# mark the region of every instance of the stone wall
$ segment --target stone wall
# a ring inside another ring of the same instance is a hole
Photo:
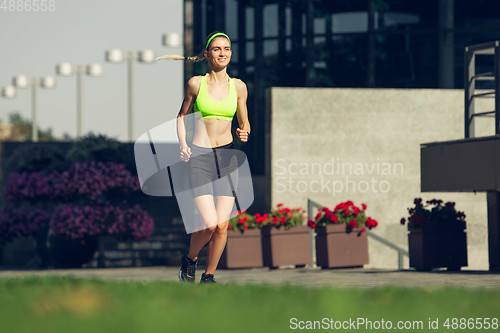
[[[307,207],[307,197],[332,209],[340,201],[352,200],[356,204],[367,203],[367,215],[377,219],[380,225],[372,231],[402,247],[407,249],[407,228],[400,225],[400,218],[408,216],[407,208],[413,206],[414,197],[422,197],[425,201],[435,198],[456,202],[458,210],[464,211],[467,216],[468,233],[469,269],[488,269],[487,234],[487,206],[485,193],[420,193],[420,144],[464,138],[464,97],[463,90],[396,89],[271,88],[267,92],[270,141],[267,158],[271,205],[282,202],[289,206]],[[370,264],[366,267],[387,268],[397,268],[397,253],[370,238],[369,243]],[[494,135],[494,122],[491,117],[477,120],[476,136]],[[477,113],[493,107],[492,101],[476,103]],[[408,268],[408,258],[404,264]]]

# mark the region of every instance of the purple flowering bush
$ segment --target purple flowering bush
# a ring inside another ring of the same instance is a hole
[[[154,222],[151,216],[138,205],[132,208],[121,208],[117,206],[82,206],[70,204],[57,205],[49,223],[54,234],[70,239],[75,239],[82,238],[86,235],[108,234],[129,235],[133,236],[138,241],[147,241],[153,232]]]
[[[51,200],[63,197],[65,191],[64,186],[61,181],[61,174],[55,170],[50,173],[45,171],[26,173],[12,173],[10,174],[6,183],[4,193],[7,200],[14,201],[28,199],[37,199],[45,197]]]
[[[136,191],[140,189],[138,178],[133,176],[130,171],[126,169],[124,164],[117,164],[110,162],[105,163],[101,162],[95,163],[93,160],[92,162],[76,163],[67,171],[63,173],[62,178],[65,188],[65,192],[69,195],[77,194],[87,196],[92,200],[96,200],[107,191],[114,189],[119,189],[125,193]]]
[[[125,168],[124,164],[97,162],[77,162],[72,165],[69,170],[61,173],[57,171],[47,172],[13,173],[9,176],[4,190],[5,198],[19,205],[23,200],[36,201],[49,200],[57,204],[63,202],[55,207],[49,202],[54,212],[50,219],[45,212],[46,219],[34,216],[19,217],[20,212],[14,213],[6,210],[0,216],[7,221],[0,226],[0,242],[3,238],[3,230],[9,226],[9,231],[4,235],[17,235],[21,237],[30,233],[36,225],[38,229],[40,223],[49,223],[55,235],[59,235],[71,239],[78,239],[88,235],[109,234],[116,234],[132,236],[139,241],[146,241],[152,234],[154,222],[151,216],[137,205],[132,208],[123,208],[121,203],[113,207],[108,200],[123,199],[120,193],[132,193],[140,190],[138,178]],[[16,228],[10,225],[17,224]],[[122,204],[127,204],[125,199]],[[14,214],[15,217],[8,217]],[[25,229],[29,231],[23,233]]]
[[[44,210],[38,209],[29,211],[25,209],[15,209],[8,207],[0,212],[0,248],[2,248],[6,243],[14,238],[23,237],[33,238],[41,226],[46,225],[49,221],[49,216]]]
[[[137,191],[140,189],[138,178],[133,176],[130,171],[126,169],[124,164],[118,164],[110,162],[93,162],[74,163],[69,170],[62,173],[55,171],[50,172],[13,173],[9,176],[5,188],[5,198],[9,200],[40,199],[58,200],[66,199],[73,196],[84,196],[94,201],[98,200],[103,201],[102,197],[107,191],[116,190],[126,193]]]

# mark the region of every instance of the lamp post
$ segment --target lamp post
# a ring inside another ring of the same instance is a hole
[[[32,99],[31,98],[32,114],[32,141],[37,143],[38,139],[37,117],[36,104],[37,86],[47,89],[51,89],[55,87],[56,81],[54,77],[50,76],[46,76],[40,79],[32,78],[31,79],[24,75],[19,75],[13,78],[13,85],[18,88],[24,88],[31,87]]]
[[[70,63],[65,62],[57,65],[56,70],[57,74],[64,76],[70,76],[76,73],[77,83],[77,137],[82,137],[82,74],[86,74],[95,77],[99,77],[103,75],[103,68],[101,64],[95,64],[87,65],[86,67],[78,65],[74,66]]]
[[[118,49],[114,49],[106,52],[106,61],[113,63],[120,63],[126,60],[128,67],[128,137],[129,141],[133,141],[133,61],[136,60],[143,63],[154,63],[155,55],[154,51],[149,49],[137,52],[138,53],[130,52],[126,53]]]
[[[4,97],[5,98],[11,99],[15,97],[16,95],[16,91],[14,87],[10,85],[9,86],[3,87],[0,91],[0,96]]]

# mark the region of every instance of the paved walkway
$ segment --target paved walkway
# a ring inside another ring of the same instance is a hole
[[[358,269],[309,269],[305,268],[281,269],[255,268],[256,269],[216,270],[216,279],[219,284],[233,283],[238,284],[279,284],[302,285],[316,287],[325,286],[343,288],[366,288],[381,287],[390,285],[402,287],[431,288],[449,286],[471,288],[500,288],[500,273],[494,273],[486,271],[475,271],[447,272],[443,269],[430,272],[418,272],[411,270],[396,271],[392,270]],[[177,281],[178,267],[135,267],[133,268],[82,269],[32,270],[0,270],[0,278],[15,278],[29,276],[68,276],[82,278],[89,278],[118,281],[150,281],[157,280],[166,281],[170,280]],[[198,267],[197,282],[204,269],[203,267]]]

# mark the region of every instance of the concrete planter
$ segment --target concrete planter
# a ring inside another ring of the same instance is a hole
[[[361,267],[369,262],[367,233],[362,233],[358,237],[359,228],[351,229],[351,232],[346,232],[346,224],[331,224],[333,225],[321,226],[316,227],[316,245],[317,265],[323,268],[357,267]]]
[[[262,246],[264,266],[271,267],[276,267],[286,265],[295,265],[299,266],[309,264],[311,263],[311,252],[308,226],[297,226],[287,230],[283,228],[278,229],[271,226],[266,226],[261,229],[262,235]]]
[[[261,235],[260,229],[251,229],[244,232],[228,230],[228,236],[226,246],[218,264],[218,268],[242,268],[263,267],[263,265]]]
[[[445,267],[449,270],[460,270],[461,266],[468,266],[467,251],[467,242],[465,230],[466,226],[465,222],[456,222],[452,223],[447,223],[436,225],[426,225],[417,229],[409,229],[410,232],[408,236],[409,247],[410,267],[414,267],[417,270],[428,271],[434,268]]]

